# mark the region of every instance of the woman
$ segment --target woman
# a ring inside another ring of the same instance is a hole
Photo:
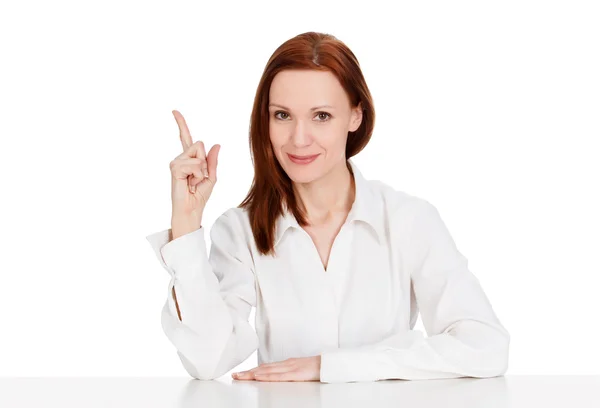
[[[348,382],[390,379],[429,379],[467,377],[490,377],[504,374],[508,366],[509,332],[501,325],[476,277],[469,271],[466,258],[458,251],[436,208],[426,200],[394,189],[384,183],[364,179],[351,158],[363,149],[372,135],[375,116],[372,99],[354,53],[332,35],[308,32],[282,43],[269,60],[258,87],[251,118],[250,143],[255,173],[253,183],[245,200],[216,219],[210,233],[212,245],[208,256],[201,216],[217,179],[218,144],[207,153],[201,140],[194,144],[182,115],[174,110],[184,151],[172,161],[172,228],[147,236],[161,264],[172,275],[168,298],[162,312],[162,326],[188,373],[196,379],[214,379],[228,372],[258,350],[258,367],[235,376],[239,380]],[[414,329],[419,309],[428,336]],[[248,321],[251,307],[256,307],[255,331]]]

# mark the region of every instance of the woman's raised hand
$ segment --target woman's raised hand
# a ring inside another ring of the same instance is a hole
[[[172,176],[172,217],[171,222],[173,239],[193,231],[201,227],[202,215],[207,202],[217,180],[217,167],[220,144],[215,144],[206,155],[204,143],[200,141],[193,142],[184,118],[176,109],[172,111],[177,122],[180,133],[180,138],[183,148],[183,153],[170,162],[170,168]]]

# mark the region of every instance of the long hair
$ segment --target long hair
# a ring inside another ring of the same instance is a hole
[[[349,132],[345,151],[347,160],[360,152],[369,142],[374,128],[375,114],[372,98],[355,55],[347,46],[333,35],[315,32],[306,32],[289,39],[277,48],[268,61],[262,75],[256,92],[251,116],[249,132],[249,142],[254,170],[253,182],[246,197],[237,207],[247,209],[251,226],[257,249],[264,255],[275,255],[274,246],[276,223],[278,217],[284,215],[284,205],[288,208],[301,226],[307,225],[306,215],[300,208],[294,193],[291,180],[280,165],[273,150],[269,133],[269,93],[272,82],[276,74],[285,69],[308,69],[331,72],[335,75],[347,94],[353,108],[362,102],[363,117],[359,128],[353,132]],[[345,162],[351,172],[350,163]]]

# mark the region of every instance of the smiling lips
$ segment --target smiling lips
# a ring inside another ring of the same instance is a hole
[[[288,154],[288,156],[293,163],[300,164],[308,164],[314,161],[319,155],[319,154],[312,155],[308,156],[299,156]]]

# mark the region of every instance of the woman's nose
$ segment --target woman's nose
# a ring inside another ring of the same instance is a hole
[[[305,146],[310,145],[312,139],[309,134],[308,127],[301,121],[297,121],[297,122],[293,130],[292,137],[292,142],[295,147],[301,147]]]

